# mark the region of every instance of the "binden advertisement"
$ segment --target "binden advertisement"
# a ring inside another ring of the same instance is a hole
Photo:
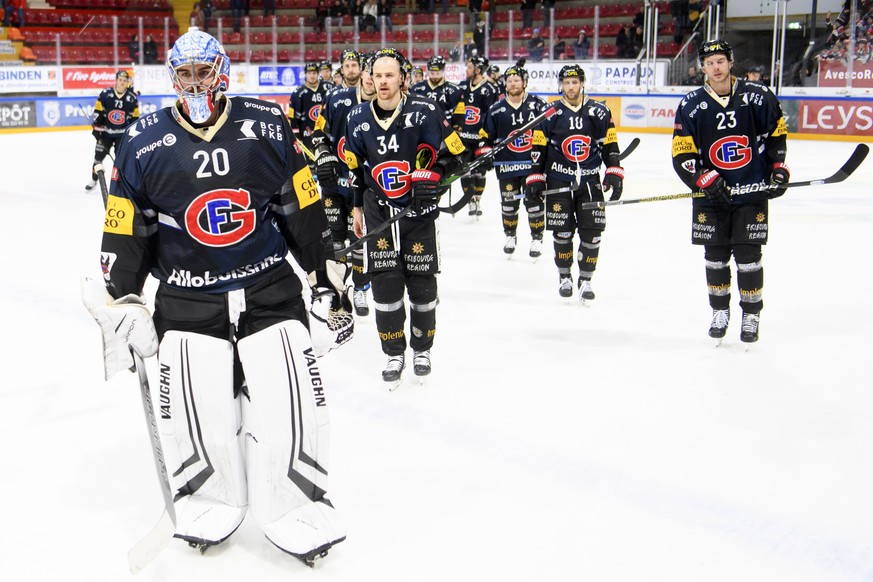
[[[34,67],[12,67],[0,68],[0,93],[55,93],[58,89],[58,81],[57,68],[53,66],[36,66]]]

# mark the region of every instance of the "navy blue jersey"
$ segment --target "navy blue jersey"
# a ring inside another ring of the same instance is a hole
[[[461,90],[459,86],[445,80],[436,86],[432,86],[428,80],[414,84],[409,91],[417,95],[420,94],[438,103],[443,110],[448,120],[451,121],[455,110],[461,97]]]
[[[292,93],[290,98],[288,115],[293,130],[298,138],[305,138],[303,142],[310,146],[310,138],[322,107],[325,102],[329,87],[327,82],[319,80],[315,90],[304,84],[296,88]]]
[[[517,107],[504,98],[496,103],[489,109],[484,128],[484,140],[490,146],[504,139],[514,130],[543,113],[547,106],[545,100],[533,95],[525,94],[521,102]],[[545,136],[539,127],[521,134],[495,155],[493,164],[498,178],[503,179],[531,174],[534,158],[538,161],[542,155],[546,144]]]
[[[540,126],[547,140],[545,163],[540,167],[550,179],[555,179],[563,182],[576,183],[598,180],[601,164],[610,167],[620,167],[620,155],[616,133],[610,110],[602,103],[586,98],[579,107],[573,107],[562,100],[555,103],[556,112]]]
[[[106,135],[119,136],[124,133],[125,129],[140,117],[137,95],[129,87],[120,97],[113,88],[105,88],[98,96],[94,109],[94,127],[103,128]]]
[[[101,258],[111,294],[116,297],[141,292],[147,273],[169,286],[206,293],[218,293],[251,286],[285,259],[289,249],[306,272],[323,267],[327,240],[327,223],[320,197],[309,169],[282,110],[274,104],[250,98],[236,97],[223,99],[224,109],[215,125],[202,129],[193,128],[174,107],[162,109],[139,120],[125,132],[113,172],[105,219]]]
[[[431,168],[440,156],[447,155],[457,156],[466,152],[463,144],[434,102],[409,95],[402,98],[400,104],[391,117],[385,120],[376,119],[372,101],[358,105],[349,114],[345,148],[346,161],[349,168],[349,187],[355,197],[355,206],[361,206],[365,188],[374,191],[379,198],[398,206],[407,206],[410,201],[410,176],[416,168]]]
[[[345,154],[346,130],[348,123],[348,115],[355,106],[362,102],[359,86],[337,89],[330,93],[326,102],[322,108],[314,127],[313,138],[313,145],[317,147],[321,143],[328,145],[338,158],[338,165],[339,185],[341,192],[347,189],[348,166],[345,162]]]
[[[673,167],[680,178],[690,189],[697,190],[696,177],[701,170],[716,170],[732,189],[732,203],[742,203],[763,200],[772,164],[785,161],[787,128],[778,99],[765,85],[734,79],[730,96],[722,98],[712,94],[708,85],[691,92],[681,101],[676,114],[672,145]]]
[[[472,86],[469,81],[465,81],[460,84],[461,92],[461,97],[454,111],[454,125],[464,143],[473,146],[477,145],[482,136],[480,132],[484,126],[486,116],[489,109],[498,99],[496,85],[484,79],[480,84]]]

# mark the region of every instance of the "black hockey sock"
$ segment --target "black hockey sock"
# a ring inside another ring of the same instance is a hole
[[[560,273],[570,274],[573,260],[573,247],[572,240],[573,234],[569,232],[555,232],[554,237],[555,263]]]
[[[405,352],[407,344],[405,333],[405,327],[406,313],[403,299],[404,287],[402,274],[393,272],[384,272],[374,274],[371,281],[372,287],[376,324],[383,352],[389,356],[400,355]]]
[[[579,267],[581,278],[590,280],[592,277],[597,265],[599,255],[600,239],[600,235],[589,235],[587,236],[583,234],[579,246],[579,250],[577,262]]]
[[[437,297],[437,284],[435,275],[408,276],[407,286],[410,302],[410,313],[411,335],[409,342],[414,351],[428,350],[432,347],[435,334]]]
[[[722,310],[729,308],[730,302],[731,274],[729,264],[731,249],[726,245],[706,245],[705,251],[706,279],[710,305],[713,309]]]
[[[734,255],[737,266],[737,279],[740,295],[740,305],[744,313],[760,313],[763,307],[763,299],[762,295],[763,279],[762,255],[760,245],[744,245],[735,245]]]

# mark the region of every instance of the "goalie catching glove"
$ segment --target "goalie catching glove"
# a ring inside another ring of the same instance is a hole
[[[350,286],[348,282],[352,269],[350,264],[327,259],[324,270],[311,271],[307,277],[312,288],[311,304],[309,312],[309,329],[315,355],[320,357],[344,344],[352,338],[354,330],[354,319],[352,315],[352,306],[349,297]]]
[[[130,294],[115,300],[106,292],[105,285],[100,281],[85,276],[82,280],[82,301],[100,327],[103,341],[105,379],[109,380],[120,371],[126,369],[134,370],[134,360],[131,352],[135,352],[144,359],[158,353],[158,338],[151,315],[141,296]]]

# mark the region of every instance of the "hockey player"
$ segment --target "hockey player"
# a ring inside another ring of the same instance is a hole
[[[580,300],[586,304],[595,298],[591,285],[591,279],[597,264],[602,235],[606,225],[605,210],[584,210],[577,207],[582,202],[604,200],[604,192],[611,192],[611,200],[618,200],[622,194],[624,172],[621,166],[617,137],[610,110],[603,104],[589,99],[584,93],[585,73],[577,64],[563,66],[558,75],[562,98],[556,105],[558,111],[541,126],[548,143],[544,160],[534,164],[534,172],[525,180],[529,197],[538,197],[546,186],[550,189],[568,188],[572,191],[550,195],[546,201],[546,229],[553,231],[554,239],[555,261],[559,275],[559,295],[570,298],[573,294],[572,269],[574,232],[578,230],[580,239],[577,259],[579,270],[577,285]],[[600,165],[606,165],[602,186],[600,180]]]
[[[327,84],[329,90],[334,86],[332,79],[332,66],[331,62],[327,60],[324,60],[319,63],[318,67],[318,71],[320,80]]]
[[[336,90],[329,95],[316,123],[313,135],[318,180],[322,191],[334,249],[342,249],[348,240],[357,240],[352,228],[352,196],[348,186],[348,167],[345,161],[344,148],[348,114],[357,104],[371,101],[377,93],[367,69],[360,73],[360,86]],[[356,315],[366,316],[370,313],[366,293],[370,288],[370,275],[364,271],[363,249],[352,250],[354,292],[353,301]],[[349,59],[344,62],[344,67],[350,63]]]
[[[138,98],[131,88],[129,75],[126,70],[121,70],[116,73],[114,86],[101,91],[96,101],[93,114],[92,133],[96,140],[94,159],[92,167],[91,180],[84,188],[90,192],[97,184],[97,174],[93,168],[102,163],[108,153],[114,147],[116,157],[122,136],[127,127],[139,118]]]
[[[405,81],[405,57],[395,49],[378,50],[370,69],[377,92],[376,100],[356,106],[349,115],[345,151],[349,171],[349,185],[354,197],[354,229],[357,236],[362,237],[366,230],[377,226],[411,204],[413,209],[382,236],[365,244],[365,268],[371,274],[376,323],[383,351],[389,358],[381,377],[392,389],[398,385],[406,363],[405,356],[406,346],[404,293],[408,293],[410,304],[410,345],[414,351],[413,364],[415,376],[427,376],[431,370],[430,353],[436,330],[437,280],[440,264],[437,221],[440,178],[454,174],[462,165],[465,152],[462,142],[432,101],[402,94],[401,88]]]
[[[497,88],[498,99],[501,99],[505,97],[506,91],[505,75],[501,76],[499,67],[496,65],[491,65],[488,69],[488,75],[489,79]]]
[[[411,92],[421,94],[438,103],[445,113],[447,119],[451,122],[453,113],[461,97],[460,86],[445,80],[444,72],[446,65],[445,59],[436,54],[427,61],[428,79],[412,86]]]
[[[542,255],[542,240],[545,227],[545,204],[540,196],[524,196],[526,177],[531,174],[534,156],[538,162],[544,152],[546,141],[541,130],[535,129],[520,136],[496,155],[494,163],[501,194],[503,227],[506,239],[503,251],[510,255],[514,253],[517,245],[517,228],[519,220],[520,199],[523,197],[532,239],[529,254],[533,259]],[[542,113],[546,108],[546,103],[541,98],[527,93],[528,74],[522,60],[505,71],[506,97],[491,106],[485,121],[483,146],[479,149],[484,153],[496,142],[503,140],[514,130]]]
[[[353,88],[359,86],[361,77],[361,53],[350,49],[345,49],[341,54],[341,68],[343,81],[342,85],[336,85],[337,88]]]
[[[282,550],[307,561],[323,554],[347,535],[341,519],[327,497],[327,449],[329,428],[325,390],[316,357],[318,348],[328,349],[347,339],[352,328],[330,330],[318,324],[344,285],[328,274],[326,220],[318,191],[284,113],[272,103],[245,97],[226,97],[231,64],[217,39],[195,29],[179,37],[166,59],[178,100],[174,106],[156,111],[129,128],[118,156],[106,212],[101,257],[108,299],[87,303],[102,329],[107,379],[132,364],[131,348],[144,358],[158,352],[161,382],[152,399],[160,404],[158,428],[174,497],[177,537],[201,548],[222,542],[237,529],[249,508],[268,539]],[[300,280],[285,257],[289,250],[316,286],[309,325]],[[141,295],[148,273],[158,280],[153,323]],[[322,344],[317,331],[327,332],[328,344]]]
[[[304,65],[304,84],[297,87],[291,94],[288,114],[294,134],[308,150],[312,152],[312,134],[314,126],[331,85],[319,78],[319,65],[313,62]]]
[[[460,84],[461,96],[454,112],[454,125],[465,146],[469,151],[476,152],[481,138],[480,132],[484,126],[485,118],[489,109],[497,100],[497,87],[487,79],[488,59],[476,56],[468,59],[466,67],[466,80]],[[480,200],[486,185],[485,175],[486,169],[481,167],[477,172],[461,179],[461,184],[465,195],[471,197],[468,209],[469,216],[482,216]]]
[[[741,342],[754,342],[758,340],[763,284],[762,247],[768,239],[768,200],[782,195],[791,175],[785,163],[787,128],[778,99],[765,85],[738,79],[731,74],[733,63],[733,49],[724,39],[705,42],[699,50],[698,57],[706,77],[705,85],[689,93],[681,102],[676,114],[672,146],[673,167],[680,178],[693,191],[703,190],[705,197],[692,199],[692,244],[703,245],[710,304],[714,312],[708,334],[719,342],[725,336],[729,322],[731,277],[729,262],[732,254],[736,264],[742,314]]]

